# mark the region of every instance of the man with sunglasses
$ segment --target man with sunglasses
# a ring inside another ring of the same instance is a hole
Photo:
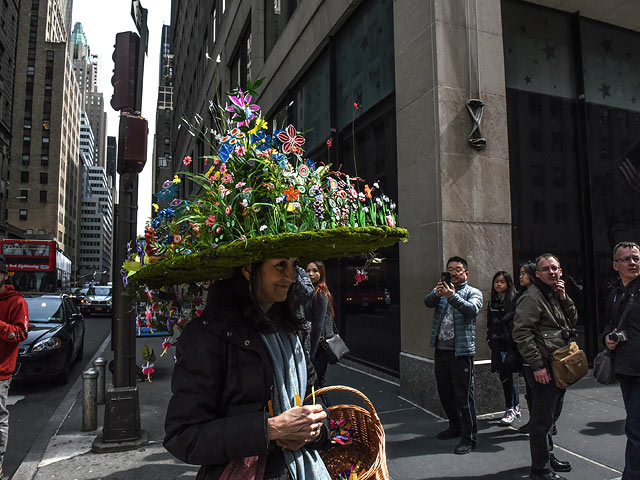
[[[640,246],[633,242],[621,242],[613,249],[613,269],[618,273],[619,279],[607,298],[607,323],[605,330],[604,343],[613,353],[614,370],[619,381],[627,415],[625,426],[627,441],[625,456],[625,465],[622,480],[640,479]]]
[[[525,362],[523,369],[526,380],[532,391],[532,403],[530,413],[530,441],[531,467],[529,477],[534,480],[566,480],[554,471],[571,471],[571,464],[560,461],[553,456],[552,429],[557,406],[565,390],[557,387],[552,377],[551,362],[553,352],[566,344],[577,321],[577,312],[573,302],[566,293],[560,265],[558,258],[550,253],[545,253],[536,258],[536,278],[519,299],[517,303],[514,321],[513,338]]]
[[[455,255],[447,261],[447,272],[430,293],[424,299],[425,305],[430,308],[435,308],[430,346],[435,347],[434,366],[437,388],[441,403],[449,421],[449,427],[437,435],[438,440],[448,439],[460,437],[460,441],[453,451],[457,454],[467,454],[476,446],[477,425],[474,392],[474,366],[476,317],[483,304],[482,293],[477,289],[468,285],[467,280],[469,274],[466,260]]]

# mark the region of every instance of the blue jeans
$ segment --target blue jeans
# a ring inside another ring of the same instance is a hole
[[[627,438],[625,457],[625,466],[622,478],[624,480],[640,480],[640,377],[636,376],[627,376],[619,375],[620,385],[627,415],[625,426],[625,431]]]

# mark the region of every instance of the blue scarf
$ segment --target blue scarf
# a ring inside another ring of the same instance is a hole
[[[295,333],[279,331],[272,333],[260,334],[273,363],[275,384],[272,400],[274,415],[278,415],[296,406],[296,398],[303,400],[307,381],[307,375],[306,364],[301,343]],[[291,476],[295,480],[311,479],[316,480],[332,480],[317,451],[301,448],[295,451],[284,449],[284,458]]]

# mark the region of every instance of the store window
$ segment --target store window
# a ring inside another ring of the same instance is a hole
[[[640,181],[624,167],[640,168],[640,96],[638,92],[638,67],[640,63],[640,33],[554,10],[520,2],[504,0],[502,6],[509,140],[514,259],[518,262],[550,250],[560,257],[569,293],[578,306],[580,328],[584,334],[579,339],[592,357],[599,346],[599,331],[603,327],[605,298],[615,276],[611,266],[613,246],[619,241],[640,239]]]

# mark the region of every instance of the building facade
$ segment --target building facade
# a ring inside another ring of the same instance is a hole
[[[173,119],[173,80],[174,58],[171,47],[171,29],[169,25],[163,25],[161,41],[159,68],[159,80],[156,119],[156,131],[154,137],[153,160],[152,178],[153,192],[158,192],[165,181],[171,177],[173,165],[171,143]]]
[[[115,190],[116,165],[117,163],[117,142],[116,137],[112,136],[107,136],[106,159],[106,172],[109,179],[109,184],[111,188]]]
[[[90,53],[90,49],[81,23],[76,22],[71,35],[71,42],[73,65],[80,88],[82,109],[86,112],[95,138],[93,159],[96,164],[106,168],[106,128],[107,122],[103,94],[98,91],[97,81],[98,69],[98,56]]]
[[[72,259],[73,265],[77,265],[79,231],[78,227],[81,185],[81,166],[79,160],[80,94],[67,43],[69,32],[67,22],[70,5],[65,0],[33,0],[20,3],[19,26],[16,60],[11,159],[9,171],[9,184],[7,198],[8,222],[25,231],[27,235],[37,235],[55,239],[64,252]]]
[[[640,137],[639,77],[640,12],[631,0],[612,0],[604,10],[588,0],[480,1],[305,0],[282,2],[211,0],[194,5],[183,0],[172,1],[172,44],[174,56],[174,124],[184,118],[210,129],[209,100],[250,79],[264,78],[259,101],[267,117],[308,132],[305,149],[311,160],[339,165],[348,173],[354,173],[354,152],[360,177],[379,181],[386,194],[398,199],[399,223],[410,231],[408,243],[379,252],[385,260],[369,272],[369,281],[353,287],[353,273],[363,262],[355,259],[327,262],[329,282],[336,304],[336,321],[357,363],[399,379],[404,396],[434,411],[440,411],[433,373],[433,350],[429,345],[433,312],[424,308],[423,297],[435,286],[449,256],[460,255],[470,262],[470,283],[482,290],[487,304],[493,275],[497,270],[517,271],[518,264],[548,250],[559,255],[570,294],[579,305],[581,342],[591,357],[596,353],[603,318],[601,307],[611,278],[611,250],[617,241],[640,239],[640,198],[628,166],[640,168],[640,160],[628,153]],[[477,320],[476,388],[480,412],[503,409],[498,376],[489,372],[489,353],[486,343],[486,313],[484,308]],[[210,147],[183,129],[174,128],[171,142],[174,171],[186,154],[195,159],[188,169],[204,171],[203,155],[211,154]]]
[[[79,285],[92,281],[104,284],[111,280],[113,224],[113,204],[111,190],[107,176],[103,167],[87,162],[84,165],[80,227],[80,245],[79,264],[76,278]]]
[[[2,27],[0,31],[0,238],[10,238],[11,232],[7,223],[7,192],[11,145],[12,117],[14,82],[14,76],[16,57],[16,46],[18,31],[18,0],[7,0],[0,11],[0,23]]]

